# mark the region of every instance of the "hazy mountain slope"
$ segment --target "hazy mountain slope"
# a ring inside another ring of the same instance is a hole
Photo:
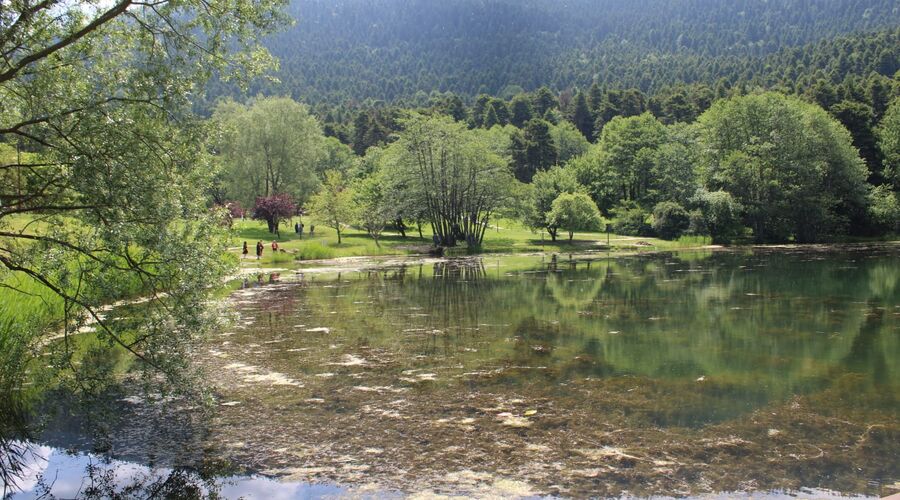
[[[288,94],[313,101],[375,98],[389,100],[413,96],[416,92],[451,91],[470,96],[482,92],[497,94],[510,84],[530,90],[544,84],[558,89],[595,81],[615,85],[637,86],[648,92],[678,80],[702,80],[715,73],[715,64],[734,65],[734,60],[762,60],[762,56],[841,34],[900,26],[900,7],[892,0],[561,0],[295,0],[289,10],[298,20],[295,26],[269,40],[269,48],[281,59],[280,84],[253,90]]]

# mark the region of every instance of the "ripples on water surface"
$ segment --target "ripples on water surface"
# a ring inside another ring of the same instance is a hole
[[[228,300],[239,316],[232,327],[211,339],[199,358],[217,395],[216,410],[204,413],[174,403],[164,410],[133,397],[120,402],[125,422],[111,427],[107,453],[128,462],[162,467],[187,466],[231,479],[221,492],[227,496],[279,490],[285,496],[347,493],[378,496],[421,491],[475,495],[693,495],[726,491],[777,491],[813,488],[845,493],[887,495],[900,488],[900,252],[895,245],[836,251],[823,248],[689,253],[614,258],[484,257],[285,277],[281,283],[234,291]],[[87,451],[97,442],[79,434],[69,418],[52,422],[44,435],[44,445]],[[45,462],[46,470],[81,467],[90,457],[82,455]]]

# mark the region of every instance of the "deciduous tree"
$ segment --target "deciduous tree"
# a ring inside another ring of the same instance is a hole
[[[572,241],[575,231],[592,231],[599,230],[601,222],[601,215],[596,205],[587,194],[579,193],[564,193],[555,199],[547,216],[547,225],[557,227],[568,232],[570,241]]]
[[[352,191],[347,186],[344,176],[338,171],[331,170],[326,172],[322,188],[310,201],[310,211],[314,217],[328,227],[334,228],[337,234],[338,244],[342,244],[342,229],[352,221],[354,216]]]
[[[755,240],[762,242],[784,241],[792,237],[803,243],[846,233],[850,219],[866,212],[868,171],[859,156],[846,129],[819,107],[796,98],[770,92],[717,101],[699,120],[701,149],[704,153],[701,172],[702,181],[707,189],[727,191],[743,206],[745,223],[752,228]]]

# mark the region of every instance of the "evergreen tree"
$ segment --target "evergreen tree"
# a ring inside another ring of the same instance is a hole
[[[536,91],[533,100],[533,108],[535,116],[545,117],[548,112],[558,107],[558,101],[555,95],[545,86],[543,86]]]
[[[444,113],[451,117],[456,121],[465,121],[468,115],[466,108],[461,98],[455,94],[451,94],[446,100],[443,107]]]
[[[481,122],[483,128],[489,129],[497,125],[501,125],[500,120],[497,115],[496,108],[492,105],[488,105],[487,109]]]
[[[484,94],[479,94],[476,99],[473,107],[471,116],[472,120],[472,127],[477,128],[484,126],[484,119],[487,112],[488,105],[491,101],[491,96]]]
[[[510,123],[518,128],[522,128],[527,122],[533,118],[534,112],[529,98],[524,94],[519,94],[513,98],[510,104]]]
[[[572,121],[578,130],[589,140],[593,140],[594,124],[594,120],[587,103],[584,93],[578,92],[575,97],[572,113]]]
[[[503,100],[499,99],[493,98],[487,106],[493,110],[497,118],[497,123],[501,125],[506,125],[510,123],[510,116],[509,109],[507,105]],[[491,128],[486,126],[485,128]]]
[[[527,148],[528,163],[533,167],[534,172],[546,170],[556,164],[558,153],[550,132],[550,126],[545,120],[534,119],[527,122],[524,132]]]

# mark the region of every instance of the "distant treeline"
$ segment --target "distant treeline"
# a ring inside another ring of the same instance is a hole
[[[384,0],[369,1],[353,0],[325,1],[295,0],[290,11],[299,20],[292,29],[268,39],[267,46],[282,62],[277,81],[259,81],[250,89],[250,94],[286,95],[309,103],[358,104],[371,100],[422,106],[433,91],[457,93],[467,101],[482,93],[508,98],[522,90],[588,88],[593,82],[609,88],[636,88],[653,95],[676,83],[704,83],[713,87],[720,79],[732,85],[797,87],[822,78],[837,84],[847,75],[875,72],[891,77],[900,67],[900,45],[896,26],[900,25],[900,8],[891,0],[742,0],[726,2],[711,0],[570,1],[563,4],[541,0],[517,2],[470,0],[444,2]],[[235,89],[216,84],[211,95],[234,94]]]

